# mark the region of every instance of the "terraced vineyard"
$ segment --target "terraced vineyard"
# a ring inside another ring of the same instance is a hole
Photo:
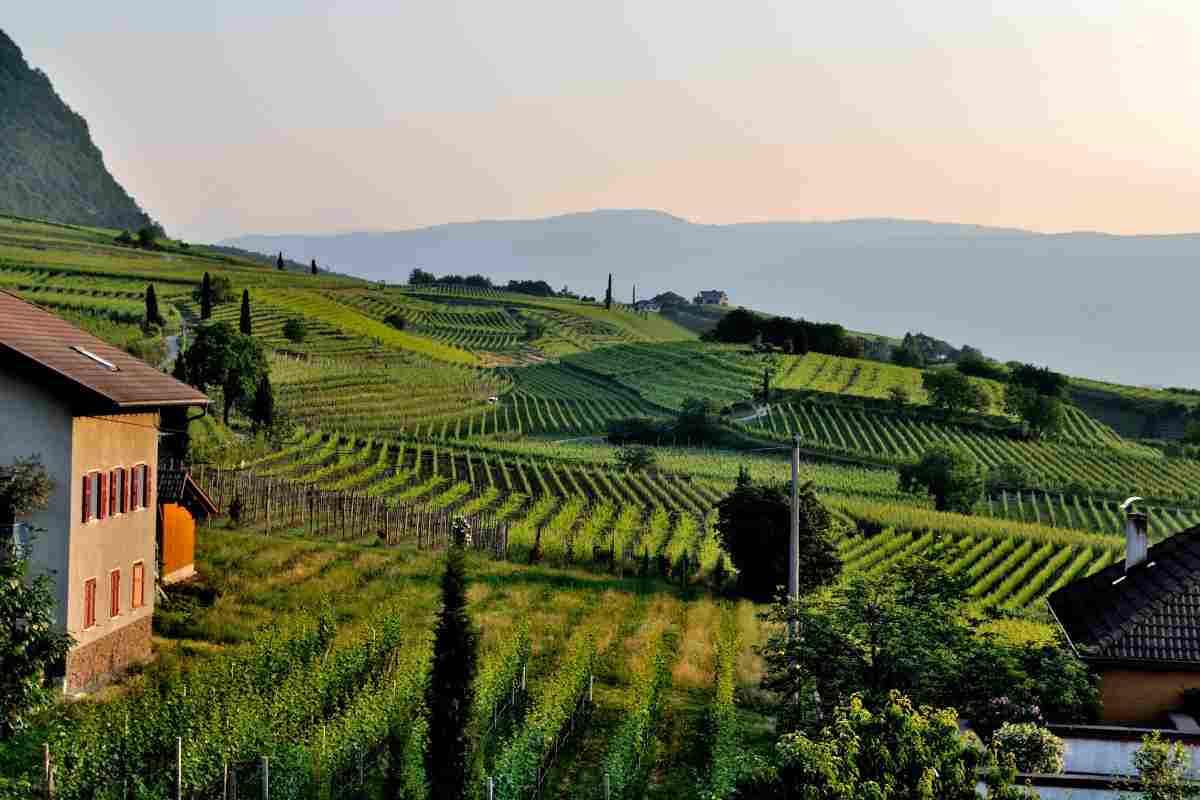
[[[609,379],[637,393],[646,400],[663,407],[677,409],[687,397],[704,397],[724,404],[753,398],[761,384],[763,365],[739,354],[742,348],[694,343],[679,343],[666,345],[626,345],[573,355],[565,359],[568,365]]]
[[[962,446],[987,467],[1011,462],[1027,466],[1038,478],[1042,488],[1062,491],[1078,485],[1095,494],[1122,499],[1134,493],[1168,502],[1200,504],[1200,462],[1162,458],[1146,448],[1133,449],[1100,447],[1069,442],[1027,442],[960,426],[933,423],[900,415],[875,413],[821,404],[773,404],[768,416],[749,425],[756,434],[785,441],[798,432],[805,448],[853,457],[862,456],[883,463],[897,464],[913,460],[931,444],[946,443]]]

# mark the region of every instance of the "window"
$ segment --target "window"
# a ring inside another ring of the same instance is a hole
[[[100,519],[104,519],[107,515],[107,508],[108,502],[106,473],[101,472],[96,472],[95,477],[97,485],[97,495],[98,499],[96,516]]]
[[[118,486],[117,475],[117,470],[111,470],[108,474],[108,516],[114,516],[119,513],[117,484]]]
[[[129,509],[128,506],[128,499],[126,475],[126,470],[123,468],[117,468],[112,471],[110,491],[112,495],[112,503],[113,513],[127,513]]]
[[[83,626],[85,630],[94,627],[96,623],[95,614],[96,584],[96,578],[90,578],[85,581],[84,590],[84,622]]]
[[[141,487],[141,501],[143,507],[150,507],[151,503],[151,468],[147,465],[141,465],[142,474]]]
[[[120,617],[121,609],[120,591],[121,581],[120,569],[115,569],[110,572],[110,618]]]
[[[133,564],[131,580],[131,608],[136,609],[141,608],[144,604],[144,563],[139,561]]]
[[[104,518],[104,484],[102,472],[89,472],[84,475],[83,484],[83,521],[88,522],[94,519]]]
[[[130,505],[130,511],[135,510],[141,507],[141,499],[142,493],[141,489],[142,471],[142,467],[140,466],[134,466],[131,470]]]

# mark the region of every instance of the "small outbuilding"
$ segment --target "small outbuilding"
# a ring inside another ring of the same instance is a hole
[[[163,469],[159,471],[157,491],[158,503],[158,544],[160,580],[164,585],[184,580],[195,574],[195,525],[218,513],[218,508],[211,498],[199,486],[188,471]]]

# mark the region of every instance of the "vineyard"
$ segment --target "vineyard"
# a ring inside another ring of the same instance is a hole
[[[1123,436],[1070,403],[1061,433],[1042,441],[1015,434],[998,383],[975,379],[992,405],[986,414],[952,415],[930,406],[917,369],[816,353],[794,356],[702,341],[670,318],[566,298],[457,287],[380,285],[336,275],[274,269],[272,259],[166,240],[155,251],[115,245],[114,232],[0,219],[0,287],[60,313],[115,343],[143,334],[144,291],[154,282],[169,334],[202,325],[194,292],[204,272],[230,280],[234,300],[216,305],[212,320],[238,326],[242,289],[249,289],[252,333],[266,348],[276,409],[296,425],[268,440],[235,407],[229,428],[212,415],[191,421],[193,474],[223,512],[197,532],[197,581],[170,590],[155,608],[156,662],[122,681],[119,690],[54,708],[0,754],[3,772],[39,777],[48,741],[58,799],[173,796],[178,769],[185,797],[358,798],[428,796],[423,760],[428,722],[424,701],[442,560],[456,518],[471,526],[468,606],[482,639],[468,728],[468,782],[474,799],[728,797],[744,765],[771,748],[774,724],[759,687],[764,667],[758,648],[773,631],[754,605],[731,597],[735,565],[722,549],[717,507],[740,479],[781,484],[789,478],[791,437],[801,438],[801,475],[829,510],[843,580],[881,573],[923,554],[966,580],[973,610],[1037,640],[1052,629],[1044,601],[1051,592],[1122,558],[1124,498],[1142,495],[1153,541],[1200,523],[1200,464]],[[940,443],[958,446],[985,468],[1019,464],[1031,479],[1016,486],[990,482],[971,515],[935,511],[932,499],[900,491],[899,468]],[[657,444],[645,469],[627,469],[603,435],[614,420],[649,416],[668,423],[692,397],[732,407],[720,421],[722,448]],[[1155,403],[1191,396],[1076,381],[1075,386]],[[737,411],[761,394],[765,377],[772,396],[759,417]],[[284,323],[299,317],[308,330],[300,342],[284,337]]]

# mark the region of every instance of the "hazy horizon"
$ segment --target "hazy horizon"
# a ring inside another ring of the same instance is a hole
[[[309,1],[167,5],[133,0],[118,13],[90,4],[63,14],[50,4],[9,8],[4,27],[71,106],[86,118],[112,172],[150,213],[181,237],[204,242],[246,233],[400,230],[471,220],[536,218],[596,208],[656,208],[698,223],[876,218],[937,220],[1049,232],[1167,233],[1195,230],[1200,180],[1200,110],[1180,100],[1184,80],[1199,68],[1200,7],[1147,9],[1114,2],[924,4],[892,2],[813,8],[769,1],[713,8],[684,4],[526,2],[502,7],[470,2],[394,4],[357,0],[331,8]]]

